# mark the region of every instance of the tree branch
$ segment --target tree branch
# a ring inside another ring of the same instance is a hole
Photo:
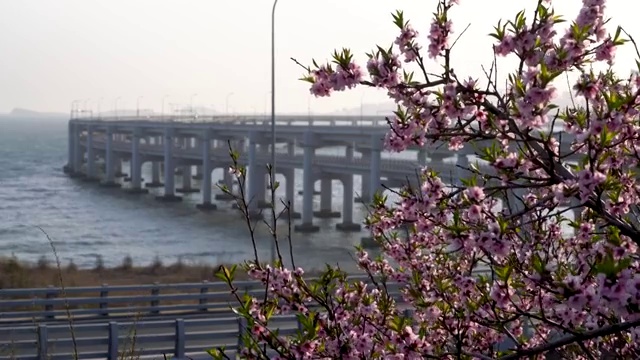
[[[498,360],[508,360],[519,359],[525,357],[529,357],[568,345],[577,342],[585,341],[625,331],[635,327],[640,326],[640,319],[637,320],[610,325],[578,335],[571,335],[549,343],[531,348],[519,350],[516,353],[498,358]]]

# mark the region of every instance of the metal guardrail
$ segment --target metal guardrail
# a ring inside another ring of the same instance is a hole
[[[192,359],[199,354],[206,358],[206,350],[216,347],[224,347],[229,350],[227,355],[234,357],[240,343],[240,333],[246,329],[245,322],[235,317],[208,319],[181,319],[156,321],[152,320],[119,322],[114,321],[84,324],[75,324],[72,328],[69,324],[51,325],[21,326],[8,329],[0,329],[0,360],[67,360],[72,358],[75,350],[81,359],[136,359],[146,356],[152,356],[156,359],[164,355],[176,360]],[[297,319],[292,315],[273,317],[269,325],[280,329],[281,335],[293,335],[298,329]]]
[[[3,319],[16,319],[26,313],[12,310],[30,304],[34,305],[39,309],[29,312],[34,319],[22,323],[0,324],[0,360],[66,360],[73,357],[73,349],[77,349],[82,359],[130,359],[122,356],[130,351],[134,358],[152,355],[156,358],[165,354],[176,360],[201,359],[207,349],[223,346],[229,350],[228,355],[233,358],[240,343],[240,333],[246,330],[246,322],[229,312],[219,312],[220,316],[213,316],[209,309],[230,309],[231,294],[223,282],[83,287],[58,288],[10,289],[0,289],[0,309]],[[149,319],[147,314],[138,321],[115,321],[112,315],[114,311],[129,311],[129,318],[141,318],[130,313],[141,309],[138,305],[113,308],[109,304],[123,304],[144,302],[144,310],[171,316],[170,320]],[[279,329],[281,335],[292,335],[300,328],[295,315],[279,315],[274,317],[268,326]],[[237,281],[235,286],[254,295],[261,295],[265,285],[255,281]],[[63,319],[57,322],[51,321],[50,316],[54,315],[57,307],[65,306],[74,304],[77,309],[69,309],[73,322]],[[182,313],[176,312],[176,308],[161,303],[170,299],[193,300],[193,304],[184,305]],[[387,283],[387,290],[392,297],[401,304],[403,300],[398,282]],[[148,291],[150,295],[140,296],[109,296],[112,292]],[[348,280],[370,283],[369,278],[363,275],[353,275]],[[412,315],[412,309],[407,305],[399,305],[407,317]],[[169,290],[193,291],[188,294],[161,294]],[[189,310],[202,313],[202,317],[186,318]],[[82,306],[99,305],[93,309],[87,309]],[[81,314],[94,316],[81,318],[75,316]],[[489,270],[476,270],[478,274],[485,273]],[[85,296],[89,293],[99,294],[99,296]],[[215,298],[219,303],[211,303]],[[35,319],[38,315],[45,319]]]
[[[240,332],[246,328],[246,324],[229,310],[235,301],[226,284],[219,282],[197,283],[137,285],[57,288],[11,289],[0,289],[0,360],[14,359],[19,360],[70,359],[74,348],[85,358],[121,359],[122,352],[129,349],[137,356],[171,354],[173,359],[187,359],[186,353],[201,353],[215,346],[225,346],[232,349],[238,345]],[[292,315],[275,316],[270,326],[280,329],[281,334],[293,334],[298,328],[297,318]],[[246,292],[254,296],[263,295],[264,285],[255,281],[237,281],[236,285],[241,293]],[[401,300],[398,284],[390,283],[387,287],[394,298]],[[114,320],[118,314],[128,314],[127,318],[141,318],[137,321],[127,320],[120,322]],[[148,292],[148,295],[111,295],[115,292]],[[351,276],[349,280],[369,282],[366,276]],[[193,302],[176,306],[162,302],[179,301]],[[171,320],[159,320],[152,317],[162,315],[171,316]],[[199,312],[199,317],[185,318]],[[22,308],[33,306],[31,312]],[[1,320],[13,320],[10,324]],[[190,291],[181,294],[176,291]],[[73,322],[68,321],[69,313]],[[99,296],[87,296],[92,293]]]
[[[231,305],[235,300],[226,284],[219,282],[205,282],[198,283],[162,284],[115,286],[80,287],[60,288],[54,287],[30,289],[0,289],[0,326],[9,322],[50,321],[58,319],[65,319],[70,315],[77,319],[85,320],[98,319],[103,320],[111,316],[143,314],[147,316],[167,314],[205,314],[222,313],[229,310]],[[241,294],[245,292],[255,296],[261,295],[264,290],[264,284],[254,281],[238,281],[234,283]],[[368,278],[363,276],[352,276],[349,280],[369,282]]]

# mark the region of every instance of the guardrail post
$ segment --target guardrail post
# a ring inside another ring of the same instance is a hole
[[[38,330],[38,360],[48,360],[48,333],[46,325],[38,325],[37,332]]]
[[[242,346],[244,345],[243,336],[246,331],[247,333],[247,329],[248,323],[246,318],[242,316],[238,316],[238,325],[239,329],[237,347],[237,352],[241,354]]]
[[[119,345],[118,343],[119,339],[118,322],[109,322],[108,335],[108,339],[109,343],[108,348],[108,360],[118,360],[119,355],[118,350]]]
[[[160,289],[156,286],[160,283],[158,282],[154,282],[155,288],[154,286],[151,290],[151,295],[156,298],[150,302],[150,307],[154,308],[158,307],[159,303],[159,301],[157,298],[158,294],[159,296]],[[159,314],[159,310],[152,309],[151,312],[153,314]]]
[[[175,345],[174,354],[175,358],[179,359],[183,359],[185,356],[185,325],[183,319],[176,319],[175,324]]]
[[[413,320],[414,311],[411,309],[405,309],[403,313],[404,313],[405,318]]]
[[[48,302],[45,305],[44,309],[46,313],[45,318],[49,319],[53,319],[56,317],[54,316],[55,315],[48,313],[53,311],[54,307],[53,305]],[[46,296],[45,294],[46,299],[53,299],[56,297],[57,291],[53,290],[55,289],[53,285],[49,285],[47,288]]]
[[[109,290],[108,292],[108,284],[104,283],[106,284],[102,284],[102,288],[100,292],[100,297],[104,299],[108,297]],[[102,317],[103,316],[107,316],[110,314],[109,313],[106,309],[108,308],[108,304],[106,301],[100,303],[99,306],[100,309],[104,309],[106,311],[101,312]]]
[[[302,333],[304,329],[303,328],[301,321],[300,323],[300,319],[301,318],[297,317],[296,318],[297,329]]]
[[[207,280],[202,280],[203,285],[200,290],[200,294],[203,295],[208,293],[208,289],[209,289]],[[201,305],[205,305],[208,303],[208,299],[204,296],[202,296],[199,300],[199,304]],[[207,306],[204,306],[199,309],[201,311],[206,311],[208,310]]]

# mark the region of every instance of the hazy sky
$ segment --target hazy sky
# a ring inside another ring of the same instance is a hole
[[[160,111],[163,95],[170,95],[165,103],[189,104],[192,94],[197,94],[193,105],[213,107],[224,113],[228,97],[230,111],[249,113],[265,111],[270,89],[270,34],[271,0],[0,0],[0,112],[7,112],[16,107],[45,111],[68,112],[71,100],[91,98],[87,106],[96,110],[98,99],[102,98],[102,110],[113,110],[115,97],[121,97],[119,108],[135,108],[137,97],[142,95],[141,107]],[[312,58],[326,60],[335,47],[352,47],[359,60],[365,60],[364,54],[378,44],[388,47],[398,33],[391,21],[390,12],[402,8],[425,40],[436,0],[279,0],[276,16],[276,106],[279,112],[307,112],[309,105],[312,112],[326,112],[367,103],[385,102],[384,92],[369,89],[354,91],[327,99],[310,98],[307,85],[298,80],[303,71],[289,59],[293,56],[307,65]],[[516,12],[525,6],[531,7],[535,0],[461,0],[461,6],[452,13],[458,35],[467,24],[472,24],[454,49],[454,65],[459,75],[481,76],[480,64],[490,65],[492,40],[487,35],[501,17],[513,18]],[[632,1],[613,0],[608,3],[608,15],[613,18],[610,28],[621,25],[640,40],[640,27]],[[570,19],[575,18],[581,0],[556,0],[558,12]],[[634,51],[629,45],[619,56],[616,66],[626,72],[634,65]],[[507,71],[509,63],[502,63],[503,72]]]

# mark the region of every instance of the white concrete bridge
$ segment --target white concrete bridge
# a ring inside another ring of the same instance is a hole
[[[197,169],[196,176],[202,179],[202,203],[197,206],[204,210],[217,208],[212,201],[212,171],[217,168],[228,168],[232,162],[228,146],[229,141],[239,155],[239,162],[248,168],[247,193],[250,211],[255,213],[266,204],[267,173],[266,166],[271,160],[271,131],[269,118],[261,117],[167,117],[130,117],[91,119],[70,119],[69,124],[69,161],[65,169],[70,175],[83,177],[91,181],[100,181],[103,186],[120,186],[115,179],[124,159],[130,160],[130,193],[146,193],[148,187],[164,187],[164,193],[158,200],[181,201],[175,192],[196,192],[191,183],[193,166]],[[455,165],[467,166],[472,155],[470,151],[454,154],[445,147],[414,148],[414,159],[396,159],[383,156],[383,137],[389,129],[383,116],[351,117],[329,116],[308,118],[301,116],[279,116],[276,125],[276,137],[277,173],[284,177],[286,200],[294,203],[294,169],[303,169],[303,182],[301,223],[295,226],[295,231],[319,231],[313,223],[313,217],[343,217],[336,229],[346,231],[360,231],[362,226],[353,222],[353,201],[369,202],[373,193],[382,189],[382,184],[391,188],[403,186],[408,179],[416,179],[416,171],[426,164],[441,172],[445,182],[456,183],[464,171]],[[331,180],[340,180],[343,185],[343,209],[339,213],[331,207]],[[344,147],[344,156],[317,155],[315,150],[327,147]],[[321,180],[320,211],[313,212],[314,183]],[[144,162],[152,162],[152,180],[143,184],[141,169]],[[361,199],[354,199],[353,175],[362,176]],[[224,170],[224,185],[233,190],[233,178]],[[175,189],[175,168],[182,177],[182,188]],[[104,172],[99,172],[98,159],[104,162]],[[225,200],[224,194],[218,194],[215,199]]]

